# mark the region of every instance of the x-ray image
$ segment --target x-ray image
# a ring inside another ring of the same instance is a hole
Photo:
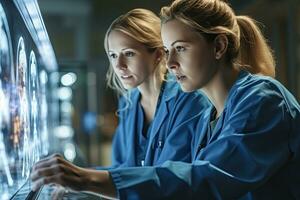
[[[32,151],[30,154],[32,158],[32,160],[30,164],[32,165],[37,161],[38,161],[40,157],[41,147],[41,139],[39,134],[38,125],[39,114],[38,99],[39,89],[38,91],[39,85],[39,80],[37,69],[37,65],[35,53],[31,50],[29,63],[30,73],[30,79],[29,90],[31,102],[30,103],[31,110],[30,123],[31,129],[30,127],[31,133],[30,138],[32,147]]]
[[[11,117],[10,106],[11,90],[13,86],[13,79],[12,81],[13,74],[13,70],[11,67],[12,62],[11,43],[9,31],[7,22],[5,14],[2,6],[0,4],[0,177],[1,175],[0,184],[0,190],[4,191],[0,194],[0,199],[3,199],[8,193],[9,187],[13,186],[14,182],[13,176],[10,165],[11,161],[9,151],[10,151],[9,147],[11,143],[10,139],[11,125]]]
[[[48,111],[47,96],[46,98],[47,92],[47,88],[48,78],[47,74],[45,70],[41,70],[39,74],[40,82],[40,126],[40,131],[41,139],[40,141],[42,145],[41,146],[41,153],[43,156],[48,154],[49,148],[48,129],[48,123],[47,125],[48,119]]]
[[[55,81],[48,79],[48,74],[56,71],[57,65],[53,50],[44,26],[36,0],[11,0],[13,1],[0,0],[0,200],[16,199],[25,199],[30,191],[30,185],[29,176],[32,165],[39,160],[49,152],[49,131],[54,125],[53,109],[49,109],[48,105],[54,105],[51,91]],[[21,195],[21,197],[17,197],[17,193]]]
[[[28,66],[27,62],[25,46],[24,41],[22,37],[20,37],[17,50],[17,62],[16,69],[15,74],[16,72],[16,78],[17,98],[16,105],[18,105],[14,118],[15,127],[14,132],[16,139],[14,144],[18,152],[18,156],[21,162],[20,163],[22,168],[21,173],[22,177],[27,177],[29,176],[31,160],[31,154],[33,146],[30,143],[30,135],[29,112],[28,89]]]

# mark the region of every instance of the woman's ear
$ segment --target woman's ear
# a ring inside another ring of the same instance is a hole
[[[220,58],[221,60],[222,56],[226,53],[228,45],[228,39],[226,35],[224,34],[221,34],[217,35],[214,41],[215,49],[215,59],[219,60]]]

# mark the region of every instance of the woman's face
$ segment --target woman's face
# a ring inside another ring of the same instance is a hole
[[[134,88],[146,83],[154,73],[155,65],[157,59],[155,53],[148,50],[145,45],[144,45],[133,38],[120,31],[112,30],[108,37],[108,53],[110,62],[113,67],[114,71],[126,89]]]
[[[196,90],[201,88],[207,85],[207,84],[212,78],[216,71],[215,58],[215,53],[214,42],[208,42],[201,34],[196,32],[190,27],[179,20],[173,19],[163,24],[161,33],[164,46],[167,56],[167,64],[168,68],[177,78],[177,80],[181,86],[182,90],[187,92]]]

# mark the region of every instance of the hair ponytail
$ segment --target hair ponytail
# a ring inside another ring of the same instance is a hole
[[[227,2],[229,0],[174,0],[170,6],[164,7],[161,10],[161,14],[162,24],[172,19],[176,19],[181,21],[200,33],[211,34],[215,36],[219,34],[225,34],[228,39],[228,47],[225,56],[227,57],[227,61],[235,67],[239,69],[244,69],[254,74],[260,74],[273,77],[275,76],[275,62],[271,50],[259,28],[254,20],[247,16],[237,16]]]
[[[238,60],[239,64],[246,68],[250,72],[256,74],[260,74],[268,76],[275,77],[275,63],[273,55],[270,48],[267,43],[263,35],[253,19],[247,16],[236,16],[237,21],[240,31],[240,41],[239,58]]]

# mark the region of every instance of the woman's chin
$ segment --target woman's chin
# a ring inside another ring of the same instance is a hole
[[[182,88],[182,90],[183,92],[188,93],[196,91],[197,90],[185,89]]]
[[[193,92],[199,89],[197,88],[196,88],[189,86],[183,85],[179,85],[181,86],[181,90],[184,92],[188,93],[189,92]]]
[[[128,84],[123,84],[123,87],[127,90],[128,90],[138,87],[136,85]]]

